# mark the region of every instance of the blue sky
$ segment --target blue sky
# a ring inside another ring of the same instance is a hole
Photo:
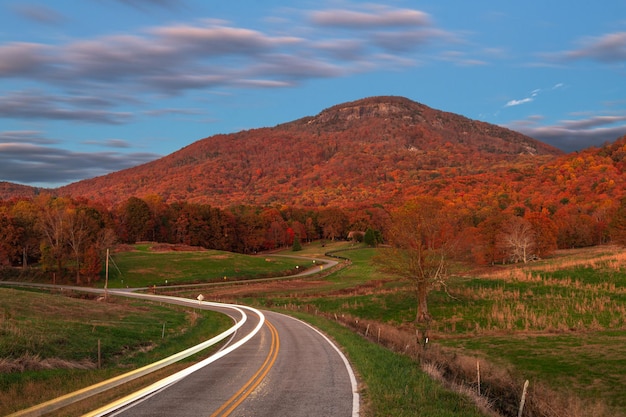
[[[54,187],[133,166],[167,155],[204,137],[277,124],[316,114],[335,104],[378,95],[399,95],[438,109],[515,129],[569,152],[612,141],[626,133],[626,1],[620,0],[597,2],[562,0],[520,2],[476,0],[366,2],[334,0],[299,1],[263,0],[216,1],[202,0],[76,0],[34,1],[0,0],[0,180],[42,187]]]

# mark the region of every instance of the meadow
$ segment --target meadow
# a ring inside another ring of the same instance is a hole
[[[213,250],[178,250],[178,246],[162,244],[144,243],[126,247],[122,250],[112,254],[109,269],[108,287],[112,288],[161,286],[175,284],[218,282],[280,276],[296,273],[302,261],[286,257],[256,256],[243,255],[236,253]],[[100,280],[100,286],[104,285],[104,280]]]
[[[626,416],[626,400],[623,395],[626,379],[626,257],[618,247],[601,247],[557,253],[554,257],[524,265],[502,265],[476,270],[457,264],[447,286],[434,289],[428,300],[433,320],[427,325],[415,326],[415,300],[409,281],[380,273],[373,260],[379,249],[361,247],[345,242],[308,243],[299,253],[286,250],[281,254],[322,258],[327,251],[341,257],[339,266],[312,276],[263,281],[251,277],[283,275],[304,261],[263,255],[254,257],[209,251],[193,252],[159,252],[142,245],[131,251],[115,254],[114,259],[122,274],[109,282],[120,286],[122,278],[134,286],[149,286],[160,282],[159,292],[194,298],[198,292],[172,285],[207,280],[201,291],[208,300],[243,303],[289,313],[315,324],[341,344],[363,382],[364,415],[409,416],[419,409],[433,416],[490,416],[486,403],[504,415],[516,415],[524,380],[531,381],[524,416]],[[143,307],[127,301],[128,311],[104,327],[130,326],[140,314],[147,314],[145,321],[127,332],[161,332],[161,325],[145,327],[145,323],[164,323],[163,314],[181,314],[167,329],[192,328],[189,311],[165,312],[161,306]],[[136,346],[132,355],[113,355],[108,370],[70,370],[72,377],[78,385],[85,375],[117,372],[123,357],[142,358]],[[58,357],[73,342],[45,339],[31,350]],[[16,306],[3,304],[1,343],[9,328],[29,328],[14,325],[21,310]],[[58,311],[68,311],[64,319],[43,326],[62,329],[74,310],[83,306],[58,307]],[[67,350],[68,360],[78,361],[86,354]],[[94,337],[78,344],[93,350]],[[245,285],[237,285],[235,277],[248,277]],[[12,389],[4,376],[2,392]],[[99,318],[96,307],[92,321],[97,324]],[[73,303],[81,300],[60,297]],[[2,297],[3,302],[17,297]],[[148,352],[157,354],[158,346]],[[52,380],[43,378],[42,386]],[[37,293],[20,291],[27,296]],[[106,317],[117,317],[108,311]],[[36,304],[51,303],[46,299]]]
[[[77,293],[56,291],[52,294],[44,292],[0,287],[0,415],[5,415],[126,372],[168,356],[207,339],[207,335],[217,334],[232,325],[230,319],[217,313],[127,299],[111,298],[107,303]]]
[[[626,256],[621,248],[599,247],[583,250],[558,252],[553,258],[528,264],[498,266],[476,270],[457,266],[446,287],[436,288],[429,297],[429,307],[434,320],[426,325],[414,326],[416,307],[410,283],[400,277],[385,276],[379,272],[372,260],[378,249],[368,248],[341,251],[336,254],[350,259],[350,266],[320,280],[310,280],[283,288],[257,286],[244,292],[233,292],[230,300],[323,316],[343,324],[379,343],[433,365],[435,374],[443,372],[454,382],[477,390],[477,362],[483,369],[483,394],[490,389],[496,397],[504,395],[498,391],[503,384],[521,394],[523,382],[528,378],[534,398],[527,415],[590,415],[625,415],[626,399],[622,393],[626,383]],[[514,413],[511,404],[501,404],[499,408]],[[218,297],[228,300],[228,295],[222,288]],[[429,341],[428,350],[423,347],[425,335]],[[508,402],[519,402],[519,395]]]

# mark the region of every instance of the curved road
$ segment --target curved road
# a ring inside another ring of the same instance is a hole
[[[274,312],[260,311],[243,306],[220,305],[173,297],[135,293],[129,290],[112,290],[109,294],[129,297],[151,299],[218,311],[231,316],[236,323],[246,320],[221,350],[201,363],[189,367],[190,372],[181,371],[187,375],[139,400],[117,402],[126,405],[121,408],[116,402],[86,415],[93,416],[116,415],[127,416],[209,416],[213,417],[244,416],[300,417],[305,416],[338,416],[355,417],[359,415],[359,397],[355,376],[346,358],[336,346],[320,332],[302,321]],[[69,287],[79,291],[102,293],[100,289]],[[21,285],[18,283],[0,282],[0,285]],[[48,286],[39,284],[25,284],[35,286]]]
[[[274,417],[333,416],[358,416],[359,409],[354,376],[345,358],[332,343],[316,330],[301,321],[274,312],[262,312],[267,317],[263,328],[246,344],[216,361],[145,399],[111,415],[128,416],[222,416],[270,416]],[[249,316],[245,327],[258,325],[259,317]],[[248,333],[243,327],[239,332]]]

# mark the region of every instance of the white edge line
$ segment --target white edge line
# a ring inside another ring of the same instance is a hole
[[[322,336],[333,348],[338,353],[344,364],[349,375],[350,381],[352,386],[353,400],[352,413],[352,417],[359,417],[360,411],[360,395],[358,391],[358,386],[355,374],[347,358],[341,350],[337,346],[337,345],[318,329],[306,322],[297,318],[281,313],[273,312],[277,314],[280,314],[291,319],[299,322],[309,327],[316,332]]]
[[[217,360],[240,347],[251,339],[263,327],[265,320],[265,316],[259,311],[249,307],[226,304],[205,302],[200,302],[203,304],[217,305],[221,307],[230,307],[241,312],[246,317],[245,313],[241,310],[242,308],[249,309],[260,317],[259,323],[254,330],[239,341],[209,357],[204,360],[197,363],[136,392],[131,394],[105,406],[84,415],[83,417],[97,417],[106,415],[172,384],[176,383],[187,376]]]
[[[239,342],[226,349],[222,349],[208,359],[215,358],[211,361],[202,366],[205,366],[239,347],[257,333],[265,321],[263,314],[257,310],[249,307],[223,303],[196,301],[187,298],[163,296],[112,290],[109,294],[133,298],[160,299],[164,302],[176,300],[175,304],[191,306],[198,305],[206,305],[224,308],[230,308],[241,313],[242,319],[233,326],[224,332],[206,341],[158,361],[140,368],[54,399],[11,414],[10,417],[19,417],[38,416],[53,411],[125,383],[176,362],[207,348],[233,334],[246,322],[247,316],[242,309],[247,309],[260,316],[260,324],[251,333]],[[84,292],[102,292],[102,290],[88,289]],[[46,285],[31,284],[26,286],[40,286],[45,287]],[[84,290],[77,286],[77,291]]]

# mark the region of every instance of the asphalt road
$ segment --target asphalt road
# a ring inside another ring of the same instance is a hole
[[[155,298],[165,302],[215,310],[231,316],[235,322],[245,321],[222,349],[206,361],[208,365],[200,367],[201,363],[188,368],[194,371],[151,394],[114,411],[96,412],[92,415],[147,416],[153,417],[164,416],[208,416],[212,417],[243,416],[299,417],[310,416],[355,417],[359,415],[359,398],[356,379],[347,359],[334,344],[317,330],[303,322],[279,313],[250,309],[242,306],[236,311],[232,307],[211,305],[187,299],[134,293],[132,289],[124,290],[112,290],[111,294],[142,298]],[[82,291],[102,293],[101,289],[67,287]],[[1,282],[0,285],[29,285],[21,283]],[[45,284],[29,284],[46,288]]]
[[[301,321],[276,313],[263,311],[266,320],[262,330],[241,347],[181,380],[124,409],[109,415],[146,417],[171,416],[253,416],[257,417],[358,416],[358,394],[354,394],[355,382],[344,358],[330,342],[316,330]],[[238,333],[243,334],[258,324],[259,317],[249,315],[246,324]],[[230,343],[236,343],[236,336]]]

